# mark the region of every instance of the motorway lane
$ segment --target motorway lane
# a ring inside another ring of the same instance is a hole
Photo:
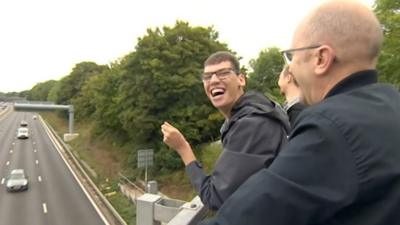
[[[16,134],[16,129],[17,125],[16,121],[17,119],[15,116],[6,118],[5,115],[1,115],[3,116],[0,116],[0,178],[1,180],[8,175],[8,172],[6,163],[9,162],[10,158],[10,150],[14,149],[13,142],[15,145],[15,141],[14,138]]]
[[[9,165],[6,164],[7,168],[7,175],[13,169],[21,168],[25,170],[30,182],[30,186],[27,192],[13,193],[8,193],[3,189],[2,191],[4,195],[0,195],[2,198],[0,206],[0,224],[48,224],[44,215],[41,211],[40,206],[42,201],[40,197],[40,188],[37,184],[36,180],[31,179],[37,176],[34,161],[32,159],[33,155],[31,139],[21,140],[14,139],[14,143],[11,154],[9,151]]]
[[[12,147],[12,143],[14,142],[14,137],[16,133],[17,121],[16,123],[17,118],[15,116],[11,118],[6,118],[4,114],[0,117],[0,165],[3,165],[3,161],[7,159],[6,155],[8,154],[8,150]]]
[[[76,181],[42,127],[40,120],[32,120],[32,113],[22,112],[13,112],[0,121],[0,129],[6,128],[8,132],[0,132],[0,179],[6,177],[12,169],[19,168],[24,168],[29,178],[29,182],[30,186],[28,191],[16,193],[7,193],[5,189],[5,184],[2,184],[0,190],[0,225],[4,224],[21,225],[68,225],[72,224],[83,225],[95,225],[105,224],[100,217]],[[21,140],[15,139],[16,134],[15,131],[22,119],[28,121],[28,128],[30,128],[30,138],[26,140]]]
[[[52,144],[49,138],[44,138],[44,136],[40,136],[36,145],[39,157],[39,162],[46,162],[41,164],[43,171],[43,176],[56,181],[51,187],[52,192],[51,198],[48,198],[48,204],[53,211],[51,215],[58,219],[59,218],[63,218],[63,220],[67,220],[72,216],[76,217],[77,220],[81,221],[81,224],[93,224],[93,218],[99,218],[96,212],[93,210],[89,212],[87,209],[88,205],[88,201],[85,202],[86,204],[81,203],[75,199],[83,199],[87,200],[87,198],[84,194],[79,186],[74,182],[70,182],[70,180],[76,180],[68,169],[65,163],[61,163],[61,158],[56,149]],[[44,128],[42,127],[37,127],[36,133],[45,133]],[[61,201],[63,202],[62,207],[57,203]],[[46,146],[53,146],[50,148],[46,148]],[[65,198],[65,196],[69,196],[72,198]],[[71,209],[66,211],[65,208]]]
[[[12,120],[2,120],[1,125],[3,131],[1,137],[2,138],[1,143],[2,143],[1,150],[1,178],[4,187],[5,185],[4,178],[8,175],[11,170],[17,168],[22,168],[26,170],[25,166],[27,166],[25,154],[21,154],[20,150],[25,148],[26,143],[20,143],[15,140],[15,131],[19,123],[16,123],[17,118],[14,116]],[[2,188],[0,195],[1,202],[0,209],[0,217],[1,219],[0,224],[21,224],[26,223],[29,221],[24,221],[22,216],[17,215],[11,211],[17,208],[23,212],[27,211],[26,209],[28,205],[26,203],[30,195],[26,192],[21,195],[14,197],[11,195],[4,195],[5,188]],[[16,215],[14,216],[8,216],[10,215]]]

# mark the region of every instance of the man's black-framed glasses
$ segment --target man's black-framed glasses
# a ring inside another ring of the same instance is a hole
[[[209,82],[214,74],[218,77],[217,78],[221,80],[226,78],[228,76],[232,74],[233,71],[236,75],[237,73],[237,71],[232,68],[223,68],[216,71],[210,72],[205,72],[201,74],[201,78],[203,82]]]
[[[289,49],[281,51],[282,54],[286,64],[289,65],[292,61],[293,56],[293,52],[298,51],[313,49],[321,47],[321,45],[313,45],[311,46],[310,46],[298,48]]]

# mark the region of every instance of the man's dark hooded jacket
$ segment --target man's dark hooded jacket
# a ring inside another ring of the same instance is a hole
[[[208,207],[215,210],[219,208],[222,204],[248,177],[266,166],[268,167],[276,156],[280,149],[287,140],[287,136],[290,128],[287,116],[283,109],[260,93],[252,92],[247,92],[237,101],[232,109],[230,119],[225,121],[221,129],[221,138],[223,149],[220,157],[216,163],[215,168],[211,175],[207,175],[203,172],[200,164],[196,161],[187,165],[186,170],[192,184],[198,193],[203,203]]]

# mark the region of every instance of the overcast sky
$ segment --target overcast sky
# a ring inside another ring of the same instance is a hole
[[[250,59],[256,58],[261,50],[273,46],[284,48],[288,47],[295,26],[308,10],[324,0],[248,0],[244,1],[218,0],[60,0],[2,0],[0,4],[0,92],[22,91],[31,89],[35,84],[53,79],[58,80],[71,72],[74,65],[83,61],[92,61],[98,64],[109,64],[133,51],[138,39],[146,34],[146,29],[165,26],[173,26],[177,20],[187,21],[192,26],[212,26],[220,33],[220,41],[227,43],[229,47],[243,57],[242,64],[247,64]],[[371,8],[375,0],[360,0]]]

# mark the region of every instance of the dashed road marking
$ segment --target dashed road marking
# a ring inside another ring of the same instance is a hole
[[[34,150],[35,154],[37,151],[35,148]]]
[[[43,208],[43,211],[46,215],[47,211],[47,207],[46,203],[44,203],[42,204]]]
[[[1,183],[2,184],[4,184],[5,180],[5,178],[2,178]]]
[[[34,162],[37,164],[39,164],[39,161],[37,160]]]
[[[11,155],[13,152],[12,148],[9,152]]]
[[[41,182],[42,180],[41,176],[38,176],[38,181]]]
[[[10,161],[7,161],[6,163],[7,167],[10,163]]]

